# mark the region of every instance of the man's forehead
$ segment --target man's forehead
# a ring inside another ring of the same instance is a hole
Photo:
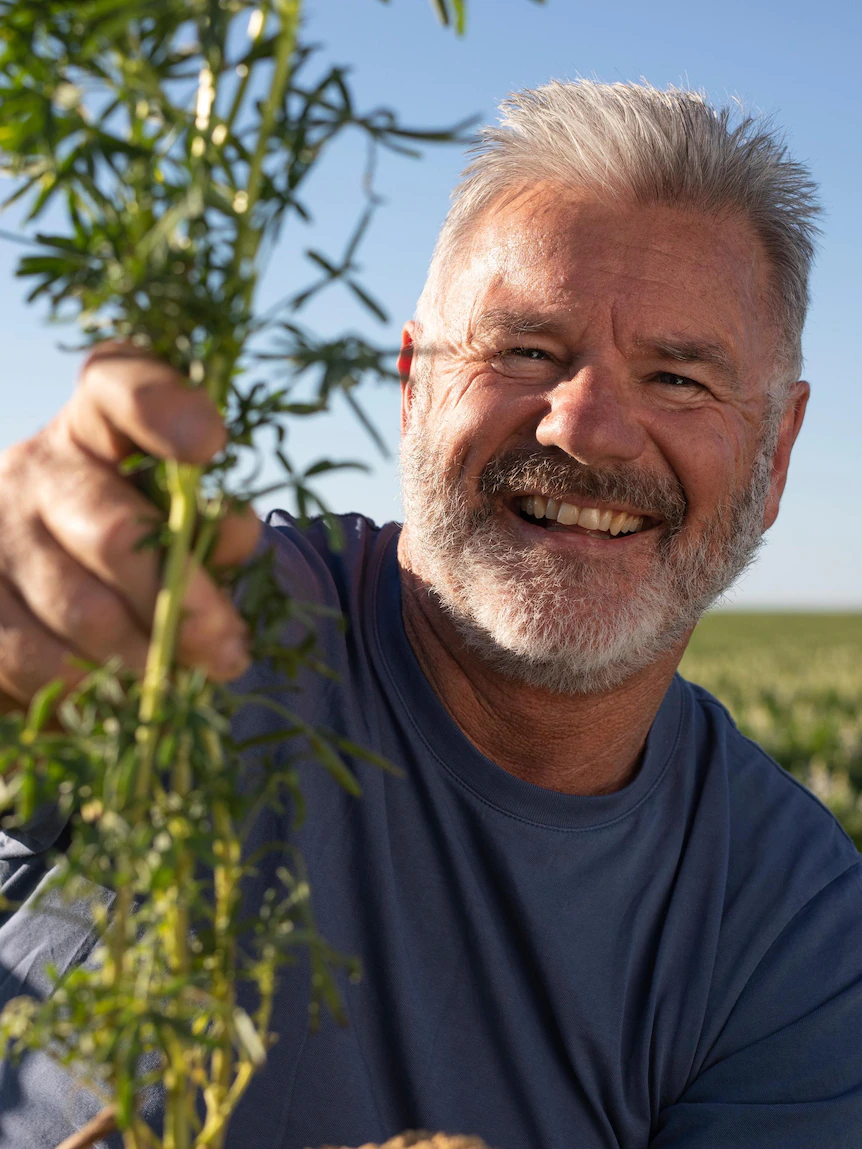
[[[654,266],[662,263],[712,261],[726,273],[732,264],[737,278],[768,275],[769,259],[751,222],[740,214],[720,214],[673,203],[639,203],[629,199],[609,200],[593,191],[555,187],[543,183],[523,190],[520,194],[487,206],[475,221],[461,249],[455,251],[452,270],[489,277],[522,269],[529,275],[535,267],[599,262],[609,267],[643,260]]]

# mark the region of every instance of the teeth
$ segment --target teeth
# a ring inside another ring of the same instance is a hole
[[[580,513],[578,525],[591,530],[598,530],[601,517],[601,514],[597,508],[583,508]]]
[[[521,497],[519,501],[521,509],[535,518],[546,518],[564,525],[579,525],[588,530],[608,532],[614,537],[620,534],[634,533],[641,529],[644,520],[642,516],[631,515],[625,512],[602,511],[594,507],[579,508],[575,505],[536,494]]]

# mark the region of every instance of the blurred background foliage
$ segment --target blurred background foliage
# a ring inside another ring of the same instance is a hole
[[[697,627],[680,669],[685,677],[706,687],[727,706],[740,728],[805,785],[836,814],[858,847],[862,850],[862,613],[714,612],[706,616]]]

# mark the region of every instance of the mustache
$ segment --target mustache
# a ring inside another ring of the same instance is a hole
[[[558,448],[516,448],[500,453],[488,462],[479,476],[479,491],[488,496],[517,494],[534,487],[561,502],[574,495],[605,504],[629,504],[656,518],[664,520],[672,534],[681,530],[687,507],[687,502],[681,483],[673,476],[658,476],[629,463],[599,467],[587,466]]]

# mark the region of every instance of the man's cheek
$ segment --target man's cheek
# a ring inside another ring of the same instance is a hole
[[[746,464],[747,455],[736,436],[724,430],[708,426],[694,429],[685,443],[674,443],[666,448],[666,456],[683,489],[687,504],[686,525],[697,519],[706,518],[744,483],[750,466]]]

